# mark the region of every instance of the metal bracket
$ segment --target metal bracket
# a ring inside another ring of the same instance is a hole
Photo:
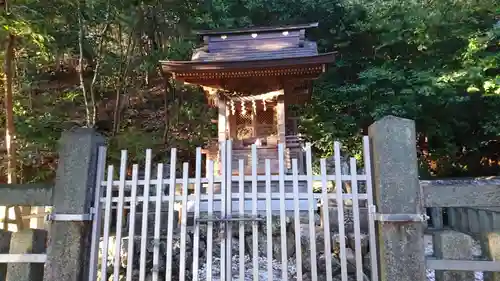
[[[87,221],[91,221],[92,219],[92,214],[55,214],[51,213],[46,216],[46,221],[76,221],[80,222]]]
[[[374,217],[372,218],[376,221],[385,222],[425,222],[427,221],[431,218],[425,214],[385,214],[377,213],[376,210],[376,206],[372,205],[368,206],[369,212]]]
[[[426,222],[429,218],[427,215],[423,214],[382,214],[376,213],[375,215],[375,219],[376,221],[385,222]]]

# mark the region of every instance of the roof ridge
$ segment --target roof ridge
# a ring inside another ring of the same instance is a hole
[[[257,26],[242,28],[221,29],[205,30],[195,30],[194,33],[198,35],[213,35],[230,34],[258,32],[270,32],[274,31],[293,30],[307,29],[311,28],[318,27],[318,21],[313,23],[299,24],[293,25],[289,25],[267,26]]]

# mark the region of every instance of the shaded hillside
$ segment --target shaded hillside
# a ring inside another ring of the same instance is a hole
[[[116,102],[115,93],[111,92],[100,93],[97,105],[98,117],[95,126],[97,131],[106,136],[112,158],[118,161],[121,149],[128,149],[130,162],[142,162],[146,148],[153,148],[155,161],[168,161],[166,152],[172,147],[177,147],[180,161],[188,161],[193,155],[193,147],[200,146],[215,135],[212,126],[205,117],[215,114],[213,109],[208,108],[201,91],[177,85],[175,93],[166,93],[165,80],[161,77],[154,77],[149,85],[130,89],[123,96],[120,106],[120,124],[116,133],[112,132]],[[25,92],[25,95],[18,97],[19,104],[17,108],[16,125],[20,140],[19,159],[22,159],[21,175],[23,181],[42,180],[51,180],[57,164],[56,150],[57,142],[62,131],[76,127],[86,126],[84,104],[81,97],[77,73],[72,71],[73,75],[55,73],[51,80],[40,80]],[[5,147],[2,138],[0,147]],[[3,177],[0,182],[5,181]]]

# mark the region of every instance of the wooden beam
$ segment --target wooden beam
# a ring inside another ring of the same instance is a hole
[[[279,143],[282,143],[285,147],[286,141],[286,122],[285,113],[286,107],[284,97],[283,95],[282,95],[278,97],[278,100],[276,108],[277,124],[277,131],[279,139]]]
[[[422,190],[424,205],[426,207],[497,207],[500,200],[500,179],[472,179],[470,180],[444,180],[420,181],[420,185]]]
[[[8,206],[12,205],[23,206],[52,206],[52,195],[53,185],[49,184],[0,184],[0,206]]]

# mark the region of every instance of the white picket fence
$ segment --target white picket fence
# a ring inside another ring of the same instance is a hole
[[[214,175],[212,162],[207,163],[206,175],[202,176],[202,164],[201,149],[197,149],[193,177],[189,176],[189,163],[182,163],[182,177],[176,177],[176,148],[170,150],[170,174],[165,177],[163,163],[156,164],[156,177],[153,176],[152,151],[147,149],[143,179],[139,179],[139,165],[133,164],[131,179],[127,175],[127,151],[122,151],[118,179],[116,179],[113,165],[106,167],[106,147],[99,150],[98,170],[93,227],[89,281],[105,280],[122,281],[168,280],[274,280],[302,280],[306,272],[312,281],[324,280],[318,274],[318,252],[316,240],[318,230],[322,231],[325,238],[332,237],[329,212],[323,212],[321,228],[317,226],[317,200],[321,201],[323,209],[336,208],[338,216],[339,259],[342,281],[349,280],[346,230],[344,222],[344,202],[352,202],[355,244],[354,249],[355,281],[366,281],[361,246],[360,201],[366,200],[366,205],[370,211],[368,220],[370,255],[370,280],[378,280],[375,241],[369,141],[367,136],[363,138],[364,174],[358,174],[356,159],[350,158],[350,174],[341,174],[341,160],[340,143],[335,142],[334,158],[335,168],[333,173],[328,174],[325,158],[320,160],[321,175],[313,175],[311,146],[306,144],[306,175],[298,175],[297,159],[292,159],[292,170],[290,174],[285,173],[284,149],[281,144],[278,149],[280,171],[279,175],[271,175],[270,160],[265,161],[265,175],[257,175],[257,161],[252,161],[252,175],[245,175],[243,159],[239,161],[239,174],[226,173]],[[231,141],[229,141],[220,148],[223,171],[232,171]],[[279,217],[280,248],[281,258],[273,257],[273,217]],[[294,259],[287,254],[287,217],[294,222]],[[327,281],[335,281],[332,270],[336,258],[327,250],[324,254]],[[331,192],[327,188],[331,181],[338,187],[344,182],[349,183],[353,192],[347,195],[340,187]],[[262,272],[258,258],[265,247],[267,272]],[[127,260],[122,262],[120,252],[124,238],[128,238],[126,253]],[[245,238],[247,224],[251,226],[251,249],[247,249]],[[266,244],[259,247],[259,236],[265,224]],[[307,227],[308,245],[305,251],[301,227]],[[333,249],[332,239],[324,239],[324,249]],[[366,193],[358,192],[358,182],[365,182]],[[310,258],[309,270],[303,269],[305,254]],[[152,262],[148,258],[148,247],[152,240],[153,245]],[[313,186],[316,182],[321,185],[321,193],[313,193]],[[154,209],[154,221],[148,221],[151,205]],[[279,279],[275,275],[276,263],[281,267]],[[136,221],[138,207],[142,208],[140,222]],[[112,213],[116,211],[116,225],[112,227]],[[176,223],[175,210],[180,213],[180,223]],[[232,222],[239,227],[237,233],[233,233]],[[257,154],[255,145],[251,151],[255,160]],[[194,194],[189,194],[188,186],[194,186]],[[110,257],[107,252],[114,247],[114,256]],[[135,231],[139,223],[141,228],[139,236]],[[233,253],[233,239],[236,244],[237,253]],[[178,185],[183,189],[179,194],[175,192]],[[138,267],[134,267],[134,259],[139,259]],[[215,268],[216,260],[220,261],[220,268]],[[200,246],[202,235],[206,245]],[[202,247],[204,254],[203,259],[199,258]],[[109,242],[112,235],[114,239],[114,246]],[[296,271],[287,270],[292,265]],[[300,190],[301,182],[306,187]],[[192,238],[188,239],[188,233],[192,233]],[[134,243],[138,238],[141,243]],[[181,252],[176,256],[177,249]],[[237,269],[232,268],[237,263]]]

